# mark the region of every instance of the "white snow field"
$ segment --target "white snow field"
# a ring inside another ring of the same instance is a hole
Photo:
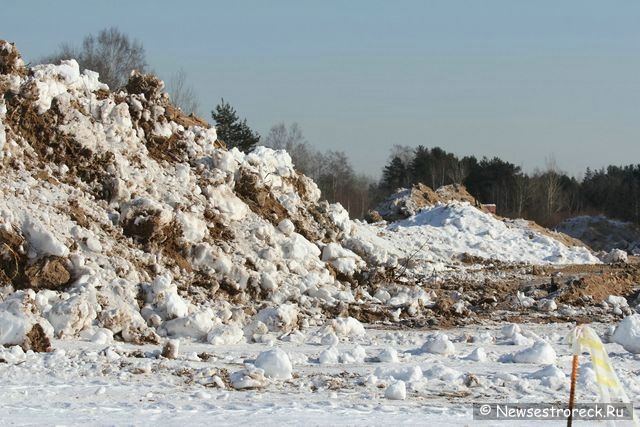
[[[186,116],[172,106],[161,81],[150,75],[133,74],[125,90],[113,94],[93,71],[80,70],[75,60],[27,68],[13,44],[0,40],[0,417],[3,425],[383,425],[470,425],[473,402],[565,402],[568,396],[571,348],[562,342],[576,320],[595,320],[601,336],[608,340],[616,321],[635,312],[638,304],[620,284],[605,294],[605,304],[575,293],[582,277],[562,277],[558,266],[601,264],[584,246],[569,246],[523,221],[506,221],[458,200],[426,206],[397,222],[369,224],[350,220],[343,206],[321,202],[315,182],[296,172],[288,153],[259,147],[249,154],[223,147],[214,129],[196,117]],[[637,320],[629,316],[606,347],[628,395],[635,403],[640,395]],[[598,388],[591,363],[583,356],[578,396],[583,403],[598,400]]]
[[[341,335],[334,345],[323,345],[321,328],[265,343],[218,345],[182,341],[176,359],[161,358],[159,346],[114,342],[98,344],[87,340],[54,340],[52,353],[22,352],[18,346],[0,350],[0,374],[3,380],[0,414],[5,425],[296,425],[488,425],[497,421],[473,421],[471,405],[475,402],[515,403],[526,402],[567,403],[569,394],[572,350],[564,341],[572,328],[571,324],[515,325],[532,343],[515,345],[509,329],[499,325],[469,327],[445,331],[452,343],[452,352],[444,353],[423,351],[430,331],[397,331],[366,328],[363,335]],[[639,359],[616,344],[606,344],[612,362],[627,393],[636,401],[640,394]],[[598,402],[599,392],[592,363],[585,354],[581,358],[577,392],[577,402]],[[270,367],[256,368],[257,362],[264,352],[275,352],[290,360],[292,378],[275,378],[265,375]],[[252,379],[230,384],[237,372]],[[500,421],[506,424],[527,425],[541,421]],[[336,359],[322,361],[322,353],[335,352]],[[566,421],[545,421],[545,425],[566,425]],[[604,331],[609,326],[596,324],[597,330]],[[549,346],[545,351],[535,350],[538,345]],[[392,352],[397,356],[391,360],[383,356]],[[576,421],[576,425],[591,425],[586,421]],[[633,425],[619,420],[616,425]]]

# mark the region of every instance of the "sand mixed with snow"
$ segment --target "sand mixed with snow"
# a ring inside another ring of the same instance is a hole
[[[389,324],[410,319],[427,319],[451,301],[454,316],[472,314],[464,292],[438,293],[442,277],[479,282],[492,275],[460,261],[463,257],[507,263],[534,265],[592,264],[601,262],[583,247],[570,247],[521,223],[503,221],[460,200],[423,207],[400,222],[368,224],[350,220],[342,205],[323,203],[316,183],[296,172],[288,153],[260,147],[247,154],[222,146],[213,129],[197,118],[185,116],[172,106],[157,77],[133,74],[125,91],[110,93],[94,71],[80,70],[75,60],[26,68],[13,45],[0,40],[0,160],[3,174],[0,196],[0,342],[0,368],[4,381],[0,417],[16,423],[126,423],[143,424],[245,420],[255,422],[267,413],[271,424],[313,419],[313,414],[323,414],[322,423],[377,422],[399,416],[407,423],[432,418],[454,423],[468,422],[469,408],[463,404],[477,397],[557,399],[567,388],[560,371],[535,365],[566,366],[566,355],[558,347],[561,334],[545,330],[546,336],[511,334],[509,344],[493,340],[495,331],[399,332],[371,330],[353,316],[378,316]],[[514,307],[537,307],[541,312],[559,310],[553,299],[514,295]],[[633,369],[636,360],[625,355],[621,361],[624,369]],[[629,349],[635,341],[617,336],[617,341]],[[632,377],[626,383],[637,396],[638,386]],[[592,389],[585,386],[585,396],[592,397]]]

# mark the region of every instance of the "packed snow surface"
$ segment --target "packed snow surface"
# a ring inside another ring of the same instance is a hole
[[[18,345],[0,349],[0,375],[3,379],[3,398],[0,404],[0,415],[5,423],[17,425],[185,425],[233,424],[266,425],[474,425],[471,406],[472,402],[566,402],[568,398],[573,348],[564,341],[574,325],[569,324],[521,325],[521,332],[538,337],[556,353],[554,361],[540,356],[551,350],[532,350],[530,346],[515,346],[503,340],[500,325],[476,326],[445,331],[455,348],[453,355],[426,353],[419,349],[427,332],[418,330],[390,331],[367,327],[364,335],[356,335],[337,345],[336,352],[349,353],[362,346],[368,354],[379,354],[382,350],[392,348],[397,352],[398,360],[384,361],[368,357],[362,360],[336,360],[323,364],[317,358],[326,348],[315,339],[318,328],[303,329],[301,340],[296,342],[279,341],[276,348],[264,343],[211,346],[203,343],[182,341],[175,359],[162,357],[158,346],[121,343],[101,344],[85,340],[54,340],[52,353],[24,352]],[[607,343],[606,347],[623,386],[632,401],[637,402],[640,397],[639,360],[615,343]],[[578,402],[598,402],[599,389],[589,356],[581,355],[576,398]],[[478,360],[463,356],[477,349],[477,342],[482,342],[487,356]],[[519,362],[503,357],[523,351],[532,357]],[[598,323],[593,326],[602,333],[609,327]],[[563,419],[550,425],[567,425]]]

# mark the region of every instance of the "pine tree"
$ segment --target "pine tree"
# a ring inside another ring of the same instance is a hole
[[[212,113],[212,118],[215,120],[218,139],[224,142],[228,148],[237,147],[240,151],[249,152],[258,144],[260,137],[258,133],[251,130],[247,124],[246,119],[241,121],[233,107],[222,99],[221,104],[217,105],[215,110]]]

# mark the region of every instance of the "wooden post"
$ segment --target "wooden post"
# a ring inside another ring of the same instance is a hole
[[[577,376],[578,366],[578,354],[574,353],[572,363],[571,383],[570,387],[569,408],[570,412],[567,421],[567,427],[572,427],[572,420],[573,410],[575,398],[575,392]]]

